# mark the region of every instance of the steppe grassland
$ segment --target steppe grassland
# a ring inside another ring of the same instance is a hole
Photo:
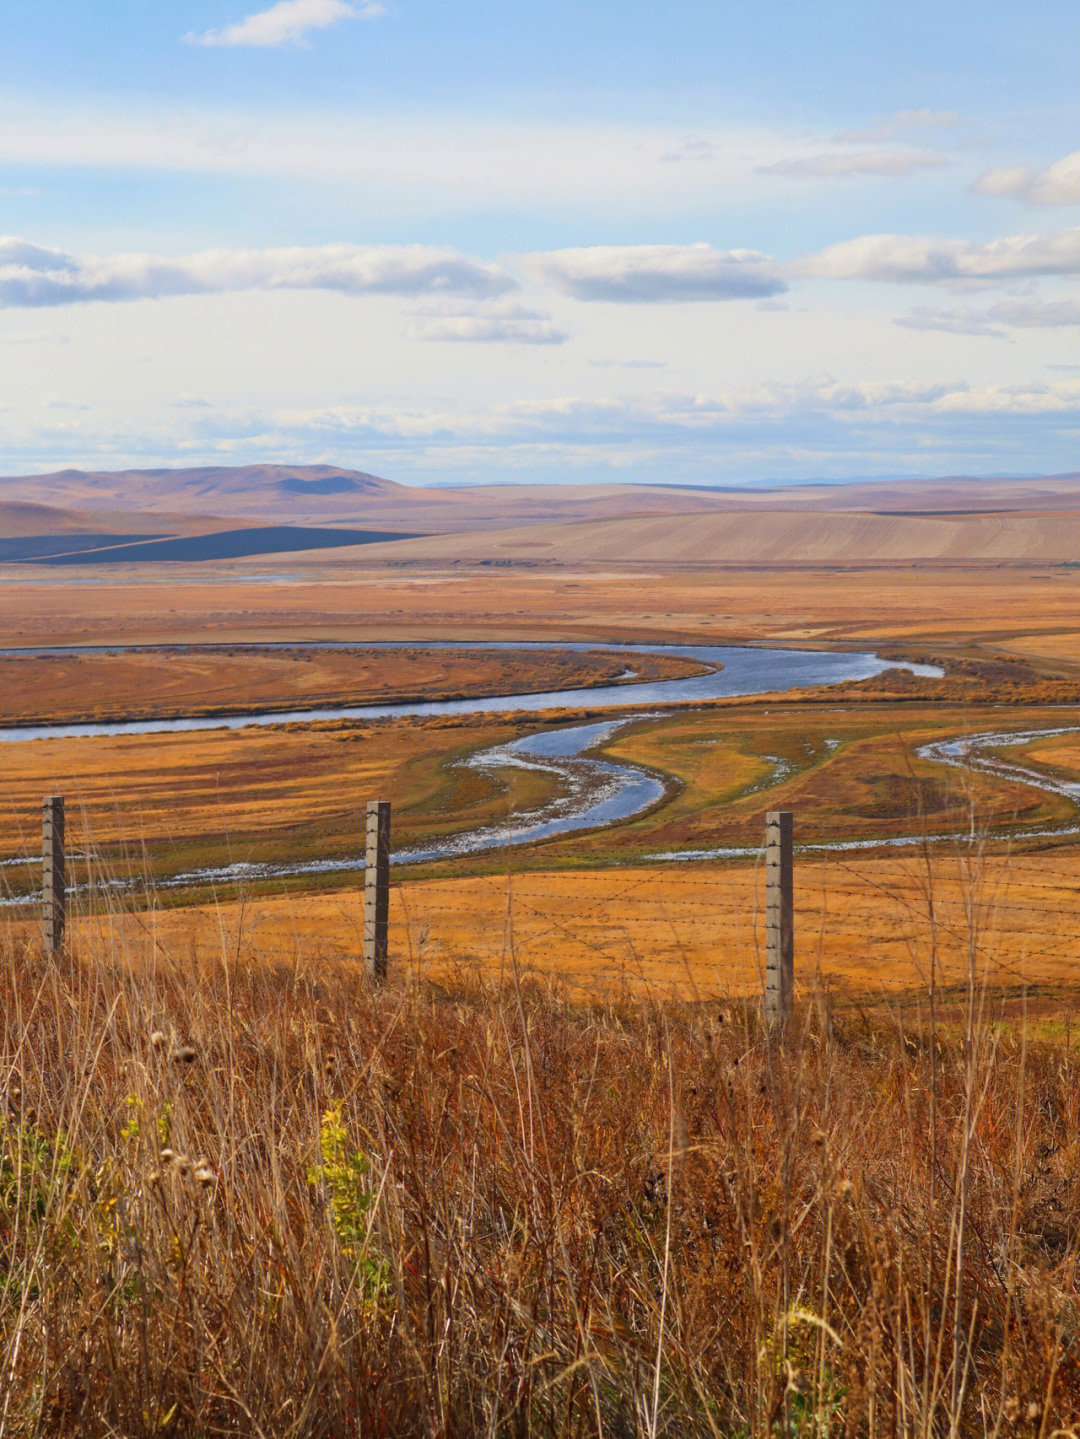
[[[458,763],[469,754],[538,728],[581,720],[582,712],[536,716],[474,716],[292,725],[8,743],[2,749],[7,784],[0,810],[0,849],[6,857],[37,853],[40,798],[50,792],[68,796],[71,849],[94,855],[102,873],[135,871],[159,876],[241,860],[287,862],[360,853],[365,801],[381,797],[392,801],[394,847],[406,849],[461,830],[492,823],[551,798],[558,781],[547,773],[512,768],[493,776]],[[856,839],[968,830],[973,807],[980,825],[1061,825],[1072,811],[1068,800],[990,777],[964,777],[918,758],[916,748],[929,739],[1001,724],[1000,713],[910,705],[778,703],[774,700],[677,711],[665,718],[632,721],[604,747],[612,757],[665,775],[670,799],[629,824],[455,862],[452,873],[495,869],[566,868],[643,861],[663,850],[758,844],[765,810],[781,806],[796,810],[800,840]],[[1010,712],[1010,724],[1029,727],[1067,723],[1074,711],[1035,709]],[[305,883],[336,886],[353,882],[343,875]]]
[[[755,864],[644,865],[628,869],[510,869],[514,861],[504,856],[502,873],[395,880],[390,891],[390,947],[394,969],[414,983],[466,987],[519,975],[561,986],[576,999],[601,1001],[612,994],[693,1002],[751,998],[761,991],[765,948],[763,874]],[[915,1023],[932,979],[942,997],[956,999],[972,977],[988,992],[987,1015],[1021,1016],[1024,1000],[1053,993],[1061,1015],[1080,1005],[1076,952],[1080,939],[1080,854],[1067,849],[1036,855],[905,854],[798,858],[796,877],[797,994],[804,1000],[826,990],[841,1005],[912,1005]],[[152,970],[162,956],[210,966],[226,961],[283,968],[300,976],[327,961],[360,975],[363,931],[363,894],[355,880],[324,893],[248,893],[170,907],[80,915],[72,924],[74,953],[81,957],[107,949],[137,974]],[[8,932],[23,943],[34,940],[35,925],[14,920]]]
[[[472,638],[696,640],[709,642],[846,643],[867,647],[889,641],[963,652],[1004,648],[1040,658],[1053,670],[1080,664],[1080,569],[1063,566],[833,566],[785,569],[519,565],[510,573],[487,568],[374,565],[293,555],[286,575],[267,580],[263,564],[135,568],[122,579],[88,570],[57,578],[55,571],[8,566],[3,573],[7,644],[162,642],[346,638],[350,640]],[[86,604],[87,584],[92,582],[93,606]]]
[[[1067,1432],[1080,1418],[1080,1366],[1077,1361],[1080,1066],[1069,1042],[1046,1045],[1001,1029],[974,1003],[943,1027],[924,1011],[869,1019],[819,1003],[801,1007],[784,1037],[763,1034],[754,1004],[573,1003],[558,988],[521,981],[415,985],[402,966],[379,991],[335,960],[249,964],[246,953],[167,957],[155,946],[134,972],[113,938],[56,961],[17,941],[0,947],[0,1029],[5,1081],[0,1249],[5,1430],[79,1436],[209,1433],[309,1436],[457,1433],[723,1435]]]
[[[620,881],[602,872],[612,862],[642,863],[668,849],[757,844],[766,808],[794,808],[800,839],[850,839],[967,830],[974,813],[980,826],[1060,826],[1071,810],[1066,800],[988,777],[961,777],[919,759],[914,751],[927,739],[1000,726],[1004,712],[992,705],[918,701],[918,685],[903,697],[868,686],[837,703],[735,702],[626,728],[607,747],[614,757],[648,766],[669,778],[669,799],[654,812],[611,830],[463,862],[406,879],[400,896],[423,916],[410,942],[440,963],[473,955],[496,962],[503,930],[490,909],[500,888],[482,873],[515,871],[523,905],[514,933],[544,967],[576,977],[612,972],[650,967],[648,983],[716,989],[712,870],[664,868],[653,877],[659,889],[700,886],[700,916],[642,911],[617,918]],[[362,571],[306,560],[286,579],[270,584],[235,565],[143,584],[109,580],[97,585],[91,618],[82,586],[54,580],[23,588],[16,624],[59,642],[80,622],[98,639],[184,637],[208,624],[217,638],[379,629],[421,635],[556,632],[691,635],[708,624],[711,637],[813,641],[815,636],[909,637],[916,652],[987,655],[1044,625],[1060,649],[1077,595],[1077,572],[863,570],[771,573],[518,572],[512,585],[489,573]],[[359,852],[363,802],[378,795],[393,801],[395,847],[493,821],[551,795],[551,779],[519,771],[494,781],[453,763],[469,752],[546,722],[533,717],[318,726],[10,746],[0,836],[6,853],[35,853],[40,795],[62,789],[72,799],[72,841],[100,855],[104,871],[144,868],[151,876],[239,859],[286,861]],[[263,671],[248,657],[194,658],[185,675],[208,704],[227,693],[233,675],[253,704],[269,689],[297,699],[340,686],[354,696],[416,686],[416,672],[368,661],[275,657]],[[302,884],[341,889],[341,901],[288,896],[298,931],[332,942],[333,914],[348,911],[353,880],[346,876]],[[878,876],[862,889],[905,883],[902,862],[848,855],[844,871]],[[750,936],[756,911],[749,869],[725,888],[733,897],[721,931],[738,911]],[[851,952],[871,918],[866,895],[849,909],[860,917],[848,939],[837,933],[836,972],[850,981]],[[1003,717],[1015,728],[1067,723],[1074,711],[1010,705]],[[421,681],[439,688],[457,685],[462,670],[433,665]],[[134,656],[114,671],[135,694],[145,674]],[[724,972],[744,976],[754,942],[747,938]],[[630,938],[597,946],[603,926],[618,923]],[[78,673],[70,670],[65,703],[78,706]],[[99,671],[101,704],[112,658]]]
[[[971,822],[1054,826],[1072,813],[1066,800],[995,779],[955,776],[912,756],[928,736],[961,732],[972,716],[914,707],[780,705],[689,710],[629,727],[607,747],[617,758],[662,769],[676,785],[673,799],[652,814],[612,830],[426,868],[429,874],[395,874],[390,941],[395,960],[417,980],[476,981],[514,968],[568,984],[575,995],[601,995],[610,988],[688,999],[752,994],[760,985],[763,948],[761,872],[752,861],[656,865],[640,858],[666,848],[758,844],[765,808],[790,805],[799,819],[799,840],[968,832]],[[305,727],[102,741],[92,746],[108,785],[121,765],[145,822],[146,853],[166,870],[238,858],[293,859],[360,851],[362,797],[385,793],[395,799],[395,844],[401,847],[538,802],[548,791],[543,777],[511,771],[509,789],[452,763],[478,743],[473,723],[397,721],[363,728]],[[1030,986],[1059,985],[1063,997],[1075,986],[1074,939],[1080,932],[1080,869],[1070,846],[1012,856],[1000,842],[965,858],[947,850],[799,857],[795,905],[801,991],[823,982],[836,994],[870,1003],[918,994],[933,976],[942,987],[962,983],[975,955],[980,980],[1011,996]],[[363,912],[355,873],[297,880],[285,895],[278,881],[219,891],[214,904],[189,894],[178,908],[99,913],[74,922],[76,948],[103,942],[140,969],[152,954],[244,957],[245,962],[304,966],[323,957],[355,968],[360,951]],[[86,801],[91,845],[138,850],[123,825],[133,809]],[[30,823],[47,768],[21,775]],[[88,750],[83,741],[11,748],[38,764],[49,749]],[[536,725],[536,718],[486,725],[488,743]],[[1062,722],[1062,712],[1034,710],[1010,717],[1017,726]],[[1068,745],[1050,741],[1058,772],[1068,773]],[[154,825],[173,827],[168,844]],[[789,767],[776,783],[776,760]],[[70,827],[79,844],[81,816]]]
[[[68,797],[70,847],[93,855],[106,869],[147,865],[152,874],[241,859],[295,859],[362,850],[363,808],[368,799],[390,796],[395,802],[395,834],[397,842],[500,819],[509,803],[529,805],[548,792],[544,778],[524,770],[510,776],[507,790],[454,763],[484,742],[497,743],[520,732],[521,726],[447,719],[385,721],[362,726],[335,723],[50,740],[3,745],[7,788],[0,814],[0,841],[6,854],[34,854],[39,846],[41,796],[61,792]]]
[[[500,874],[436,874],[394,887],[391,983],[376,994],[358,976],[359,906],[354,884],[332,895],[243,896],[211,907],[74,917],[72,952],[51,962],[29,925],[10,924],[1,944],[0,1004],[7,1101],[0,1237],[5,1325],[5,1428],[69,1435],[436,1433],[495,1431],[772,1435],[779,1432],[1050,1434],[1080,1421],[1080,1367],[1076,1362],[1079,1073],[1068,1027],[1045,1046],[1023,1025],[1026,985],[1052,985],[1056,1020],[1075,1000],[1074,945],[1063,911],[1080,891],[1074,853],[799,860],[797,899],[801,1004],[783,1045],[763,1036],[753,1003],[761,951],[761,874],[752,865],[573,869],[569,844],[560,867],[514,872],[554,851],[499,857]],[[836,828],[910,822],[911,790],[870,785],[885,758],[935,726],[930,709],[852,702],[834,706],[732,706],[625,733],[616,743],[684,780],[674,823],[701,836],[755,827],[755,806],[834,791]],[[356,835],[360,804],[373,788],[413,782],[428,824],[441,764],[463,737],[454,727],[385,726],[348,740],[341,731],[249,732],[249,774],[212,733],[152,751],[39,747],[114,794],[132,769],[160,824],[202,840],[222,814],[205,813],[219,773],[231,797],[264,785],[239,826],[286,825],[294,807]],[[32,843],[46,772],[10,752]],[[1056,801],[980,783],[980,802],[1059,818]],[[797,760],[796,772],[768,793],[770,754]],[[961,783],[939,811],[957,819],[967,798]],[[931,977],[948,1015],[927,1007]]]

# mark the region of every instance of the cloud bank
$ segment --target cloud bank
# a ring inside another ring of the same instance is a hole
[[[592,475],[715,484],[721,474],[738,482],[776,479],[781,468],[787,478],[849,477],[1014,468],[1027,473],[1036,436],[1048,470],[1075,467],[1075,439],[1080,418],[1080,378],[1055,382],[973,387],[961,380],[937,383],[768,383],[703,394],[672,392],[625,396],[569,395],[473,408],[418,403],[369,405],[346,397],[327,405],[236,409],[182,400],[153,425],[118,416],[104,429],[97,409],[31,418],[22,412],[0,420],[0,440],[10,471],[88,460],[115,468],[138,463],[220,463],[254,451],[283,462],[324,457],[418,481],[456,476],[563,480]]]
[[[327,28],[346,19],[373,19],[385,14],[384,6],[376,1],[358,6],[340,0],[281,0],[266,10],[251,14],[239,22],[200,34],[190,33],[184,37],[186,43],[211,48],[228,48],[241,47],[272,48],[291,43],[300,43],[310,31]]]
[[[0,307],[42,307],[92,301],[117,301],[248,290],[302,289],[333,290],[348,294],[455,295],[478,299],[495,297],[517,288],[517,281],[501,267],[448,250],[422,246],[370,247],[343,245],[263,250],[214,250],[174,258],[135,253],[104,258],[80,258],[12,237],[0,237]]]
[[[671,245],[584,248],[535,253],[525,257],[524,263],[536,277],[578,300],[643,303],[724,300],[769,297],[788,289],[771,258],[753,250],[720,251],[705,242],[683,246]]]

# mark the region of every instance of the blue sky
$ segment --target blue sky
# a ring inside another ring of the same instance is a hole
[[[413,482],[637,480],[705,484],[945,473],[1042,473],[1080,468],[1080,10],[1068,5],[665,4],[434,5],[424,0],[178,0],[168,7],[107,0],[2,8],[0,95],[0,470],[323,459]]]

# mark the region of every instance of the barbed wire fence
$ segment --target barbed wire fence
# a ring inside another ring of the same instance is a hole
[[[781,810],[767,814],[763,846],[747,860],[642,861],[634,866],[569,870],[506,867],[505,874],[411,876],[392,871],[391,806],[375,800],[367,806],[362,884],[309,896],[250,897],[238,910],[251,956],[277,961],[306,949],[361,963],[374,983],[405,966],[418,975],[522,973],[558,978],[574,991],[598,994],[612,989],[696,999],[759,996],[770,1023],[784,1022],[797,996],[816,988],[897,998],[917,996],[931,986],[958,991],[975,983],[1004,994],[1050,986],[1080,990],[1080,851],[1065,845],[1011,854],[985,841],[860,852],[798,844],[798,817]],[[15,918],[39,905],[45,945],[58,953],[68,940],[77,899],[84,919],[96,909],[118,923],[126,908],[114,899],[135,887],[101,872],[82,885],[72,883],[62,796],[49,795],[42,808],[41,892],[10,895],[5,902]],[[211,886],[219,943],[223,913],[247,881],[242,867],[235,883]],[[185,934],[191,937],[197,903],[168,912],[189,919]],[[27,856],[6,863],[32,869],[35,860]]]

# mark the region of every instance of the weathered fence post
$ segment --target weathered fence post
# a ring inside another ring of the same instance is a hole
[[[364,908],[364,966],[369,978],[380,981],[385,979],[387,971],[388,939],[390,823],[391,802],[379,800],[368,803],[366,817],[365,891]]]
[[[793,944],[793,817],[791,811],[769,811],[766,816],[765,845],[766,911],[765,1018],[770,1023],[784,1022],[791,1013],[794,981]]]
[[[45,946],[55,955],[63,946],[66,914],[65,833],[65,810],[63,796],[46,796],[43,801],[43,915]]]

